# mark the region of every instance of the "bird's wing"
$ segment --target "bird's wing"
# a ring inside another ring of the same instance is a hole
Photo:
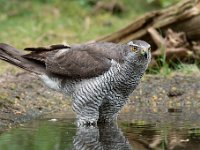
[[[29,51],[36,51],[34,52],[41,51],[49,51],[61,49],[67,48],[71,48],[70,47],[69,45],[59,44],[54,44],[56,45],[52,45],[45,47],[29,47],[24,49],[24,50]]]
[[[120,45],[112,43],[95,43],[91,44],[86,44],[74,45],[70,47],[64,47],[54,48],[50,50],[50,48],[45,49],[41,47],[37,49],[38,48],[26,48],[26,50],[30,50],[33,51],[29,54],[23,56],[30,59],[32,59],[39,60],[45,63],[47,71],[56,74],[69,77],[70,78],[88,78],[97,76],[102,74],[108,70],[110,69],[112,59],[120,63],[124,61],[123,59],[126,52],[127,47],[124,45]]]

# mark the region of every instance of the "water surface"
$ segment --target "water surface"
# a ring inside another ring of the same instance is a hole
[[[118,125],[113,123],[109,125],[96,127],[87,127],[77,128],[74,119],[59,118],[53,121],[49,119],[35,120],[28,123],[23,124],[18,127],[9,130],[5,132],[0,135],[0,150],[97,150],[133,150],[131,149],[138,150],[162,150],[166,149],[173,150],[200,150],[200,123],[198,120],[192,122],[188,121],[183,122],[175,117],[178,117],[175,115],[174,121],[170,122],[150,121],[146,121],[125,116],[126,119],[120,118],[118,122]]]

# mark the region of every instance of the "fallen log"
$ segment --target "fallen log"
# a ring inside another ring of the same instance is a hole
[[[104,41],[124,43],[134,39],[141,39],[149,42],[152,46],[152,50],[153,58],[155,59],[164,55],[166,56],[166,61],[168,62],[172,61],[177,60],[185,62],[193,62],[196,60],[200,61],[200,4],[200,0],[182,0],[182,1],[171,7],[161,10],[155,11],[148,13],[134,21],[129,25],[111,34],[96,39],[96,41]],[[155,60],[151,62],[156,62]]]

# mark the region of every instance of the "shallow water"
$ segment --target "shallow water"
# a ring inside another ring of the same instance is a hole
[[[131,118],[131,116],[120,117],[118,124],[114,124],[103,126],[99,126],[98,128],[92,127],[88,127],[76,128],[74,119],[59,118],[56,120],[43,119],[41,120],[35,120],[28,123],[22,124],[19,127],[11,129],[5,132],[0,135],[0,150],[97,150],[95,149],[102,150],[147,150],[151,149],[160,150],[168,149],[171,150],[200,150],[200,121],[197,120],[193,122],[187,121],[182,121],[178,119],[176,115],[176,116],[173,122],[160,122],[154,121],[154,122]]]

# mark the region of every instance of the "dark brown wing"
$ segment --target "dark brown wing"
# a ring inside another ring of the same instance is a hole
[[[67,48],[71,48],[70,47],[69,45],[59,44],[54,44],[56,45],[52,45],[45,47],[29,47],[24,49],[24,50],[29,51],[49,51],[61,49]]]
[[[55,74],[62,75],[72,78],[88,78],[97,76],[102,74],[110,68],[111,64],[111,60],[113,59],[121,64],[124,60],[123,59],[126,54],[129,48],[125,45],[121,45],[112,43],[94,43],[92,44],[86,44],[74,45],[69,48],[56,49],[52,50],[44,51],[41,47],[39,51],[35,51],[35,50],[31,53],[27,55],[23,56],[27,58],[39,60],[45,62],[46,67],[47,71],[48,71]]]
[[[54,44],[56,45],[52,45],[44,47],[29,47],[24,49],[24,50],[29,51],[30,51],[32,52],[23,56],[26,58],[27,58],[40,61],[44,63],[45,63],[47,55],[47,52],[50,51],[57,51],[61,49],[71,48],[70,47],[69,45],[59,44]]]

